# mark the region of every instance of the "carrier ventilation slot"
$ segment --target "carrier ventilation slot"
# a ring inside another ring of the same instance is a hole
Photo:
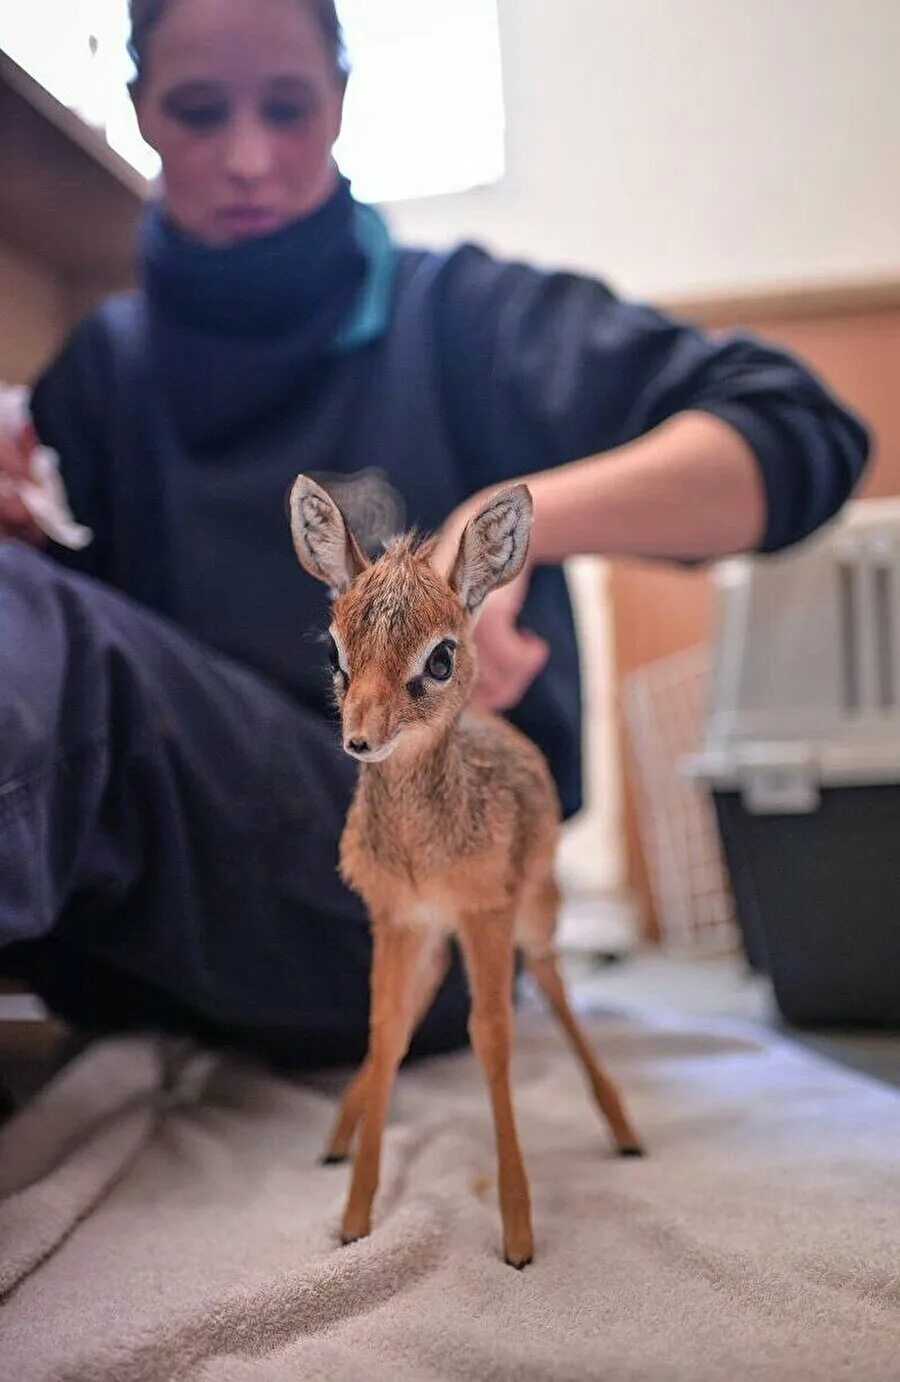
[[[887,711],[896,707],[895,665],[895,604],[892,567],[880,563],[873,568],[877,671],[880,706]]]
[[[858,712],[861,707],[861,694],[859,668],[860,642],[855,591],[856,568],[852,563],[842,562],[837,567],[838,576],[844,700],[845,709],[851,712]]]

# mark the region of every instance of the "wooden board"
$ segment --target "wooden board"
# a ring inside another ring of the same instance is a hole
[[[146,181],[77,116],[66,109],[6,55],[0,54],[0,239],[69,280],[84,275],[113,287],[131,281],[135,229],[147,188]]]

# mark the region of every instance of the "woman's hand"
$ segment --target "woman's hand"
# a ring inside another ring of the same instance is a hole
[[[479,674],[472,700],[472,707],[477,711],[506,711],[517,705],[546,664],[549,654],[549,644],[533,631],[519,626],[518,617],[527,594],[532,569],[528,565],[512,583],[488,595],[474,635],[478,656]]]
[[[46,539],[16,491],[16,482],[29,478],[31,453],[39,443],[32,426],[28,423],[14,439],[0,436],[0,540],[14,538],[36,545],[43,545]]]

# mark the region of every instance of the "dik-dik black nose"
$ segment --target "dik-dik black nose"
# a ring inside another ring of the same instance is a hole
[[[352,738],[348,740],[348,747],[351,752],[356,753],[364,753],[369,751],[369,744],[365,739],[357,738]]]

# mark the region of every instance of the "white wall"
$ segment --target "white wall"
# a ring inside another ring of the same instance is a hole
[[[614,674],[609,601],[606,594],[607,565],[593,558],[578,558],[568,564],[567,573],[578,633],[582,667],[582,689],[585,725],[583,762],[585,810],[564,829],[558,864],[560,880],[570,891],[586,893],[617,892],[624,886],[625,856],[621,817],[622,799],[618,770],[618,745],[615,727]]]
[[[508,173],[499,185],[467,193],[390,207],[397,234],[408,240],[438,244],[473,237],[503,252],[600,273],[630,293],[659,295],[815,278],[863,276],[900,271],[900,0],[499,0],[508,132]]]

